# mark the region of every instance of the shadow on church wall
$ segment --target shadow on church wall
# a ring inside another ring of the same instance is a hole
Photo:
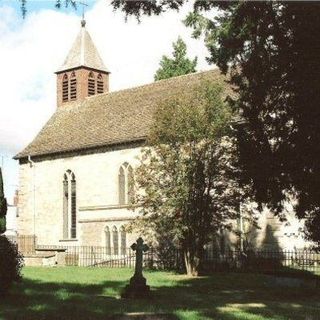
[[[284,257],[280,246],[279,241],[275,234],[274,225],[273,227],[268,221],[264,229],[260,231],[257,227],[253,226],[250,229],[244,242],[244,255],[241,267],[249,271],[254,271],[273,272],[281,268]],[[259,231],[264,233],[261,238],[261,232],[259,235]]]

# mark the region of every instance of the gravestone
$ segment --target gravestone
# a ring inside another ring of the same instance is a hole
[[[146,280],[143,276],[142,272],[143,262],[143,252],[146,252],[149,248],[144,242],[141,237],[130,247],[136,252],[136,256],[135,271],[133,276],[130,280],[130,284],[125,287],[124,291],[121,296],[123,298],[145,298],[150,296],[150,287],[146,284]]]

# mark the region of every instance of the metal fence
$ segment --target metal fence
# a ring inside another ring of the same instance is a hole
[[[113,248],[96,246],[55,246],[39,245],[35,248],[37,252],[59,252],[65,255],[65,265],[70,266],[80,266],[103,267],[110,267],[114,268],[127,267],[131,268],[135,266],[136,254],[131,248],[122,249],[117,253]],[[162,259],[154,248],[151,248],[143,254],[143,265],[148,268],[167,269],[171,266],[171,269],[178,269],[181,263],[179,259],[180,255],[180,251],[175,250],[170,261]]]
[[[242,252],[238,250],[229,250],[223,253],[219,251],[206,249],[203,260],[203,268],[208,271],[242,270],[267,272],[286,271],[300,271],[320,272],[320,253],[310,250],[279,250],[275,251],[269,250],[259,250],[246,252]],[[117,254],[112,254],[113,248],[93,246],[37,246],[37,250],[56,251],[63,250],[65,253],[65,265],[70,266],[114,267],[112,268],[125,267],[134,267],[135,263],[135,252],[130,248],[123,249]],[[143,262],[145,267],[149,268],[178,270],[182,271],[184,267],[182,250],[172,248],[167,250],[165,253],[154,248],[150,248],[149,251],[145,252]]]
[[[285,271],[291,272],[300,271],[306,271],[314,273],[320,273],[320,252],[309,249],[299,249],[295,250],[253,250],[245,252],[238,250],[229,250],[223,253],[213,250],[206,250],[204,258],[204,265],[205,269],[218,270],[233,270],[270,272]]]
[[[130,267],[134,266],[135,259],[135,255],[134,251],[130,248],[128,248],[120,254],[111,254],[115,251],[108,247],[92,246],[57,246],[37,245],[37,251],[42,252],[44,251],[61,252],[65,255],[65,264],[68,266],[97,266],[120,267]]]
[[[211,247],[205,249],[203,260],[203,268],[208,271],[224,271],[231,270],[271,272],[284,271],[307,271],[320,274],[320,252],[309,249],[305,250],[255,250],[244,252],[237,250],[227,250],[223,252]],[[64,265],[71,266],[114,267],[112,268],[125,267],[134,267],[135,263],[135,252],[130,248],[115,250],[109,247],[93,246],[65,246],[37,245],[36,237],[32,236],[21,236],[17,237],[9,237],[10,240],[16,243],[20,252],[24,255],[47,252],[59,254],[63,256]],[[176,270],[183,271],[184,267],[183,258],[183,253],[179,249],[170,247],[170,248],[159,250],[155,248],[150,248],[144,255],[143,263],[145,267],[151,268]]]
[[[17,245],[20,252],[24,254],[34,254],[36,249],[37,241],[37,240],[36,236],[32,235],[21,235],[17,236],[6,236],[9,240]]]

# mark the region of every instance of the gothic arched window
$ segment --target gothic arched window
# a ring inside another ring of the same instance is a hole
[[[119,204],[121,205],[125,204],[125,188],[125,170],[122,165],[119,170]]]
[[[110,255],[111,253],[111,235],[110,230],[108,226],[106,226],[105,229],[105,241],[106,251],[107,255]]]
[[[98,74],[97,81],[97,93],[99,94],[104,92],[104,87],[103,78],[101,74]]]
[[[69,186],[68,175],[66,174],[64,174],[63,187],[63,239],[65,239],[69,238],[69,232],[68,228],[69,224],[69,213],[68,215],[69,209]]]
[[[127,162],[122,165],[121,166],[119,170],[119,204],[122,205],[131,204],[133,199],[133,191],[134,193],[133,186],[134,181],[133,170],[132,168]]]
[[[94,95],[95,93],[95,78],[93,72],[90,72],[88,76],[88,96]]]
[[[77,234],[77,223],[76,200],[76,181],[74,173],[70,169],[64,174],[63,185],[63,238],[66,239],[72,238],[72,239],[76,238]]]
[[[118,255],[119,253],[119,246],[118,231],[116,226],[114,226],[112,230],[113,244],[113,251],[114,255]]]
[[[64,102],[68,101],[69,97],[69,86],[68,75],[66,74],[63,75],[62,86],[62,101]]]
[[[121,244],[121,255],[126,255],[126,232],[124,226],[122,226],[120,230]]]
[[[131,166],[129,164],[127,171],[127,190],[128,204],[131,204],[133,202],[134,190],[134,179],[133,170]]]
[[[77,96],[77,80],[75,74],[75,72],[72,72],[70,79],[70,100],[76,100]]]

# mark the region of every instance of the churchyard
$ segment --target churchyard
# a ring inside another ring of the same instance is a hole
[[[158,29],[146,28],[151,32],[140,38],[126,30],[121,34],[121,24],[117,24],[99,7],[76,1],[65,1],[65,6],[82,4],[82,19],[78,21],[78,33],[63,63],[55,70],[56,88],[45,85],[51,83],[46,75],[59,61],[52,59],[66,48],[67,33],[50,32],[41,21],[26,39],[21,36],[0,61],[23,60],[23,65],[13,64],[3,72],[6,83],[15,83],[13,88],[3,86],[4,102],[16,113],[0,118],[12,126],[3,136],[15,138],[0,143],[0,320],[23,319],[139,319],[144,320],[191,319],[247,320],[320,320],[320,196],[318,184],[320,177],[319,91],[317,51],[320,5],[270,1],[250,2],[195,1],[182,21],[184,26],[193,29],[192,37],[204,40],[204,47],[189,59],[186,44],[177,32],[188,35],[167,21]],[[166,12],[183,7],[186,1],[138,1],[112,0],[111,7],[139,20],[145,15],[161,15],[162,22]],[[4,185],[2,177],[3,153],[7,148],[16,153],[10,156],[19,163],[19,182],[9,177]],[[160,36],[171,33],[179,38],[173,45],[172,59],[163,54],[159,64],[160,45],[169,40]],[[38,39],[41,28],[51,44],[34,43],[35,53],[21,46],[19,41],[32,47],[32,38]],[[92,32],[103,35],[102,57],[88,31],[92,27]],[[51,20],[47,15],[48,24],[68,30],[67,20]],[[47,124],[38,116],[37,103],[46,106]],[[18,189],[12,203],[8,199],[9,184]],[[22,17],[28,19],[27,1],[21,1]],[[19,70],[19,81],[7,81],[13,70]],[[85,6],[100,13],[88,15],[89,29],[85,15]],[[9,207],[14,210],[15,227],[10,226]],[[56,90],[56,103],[47,95]],[[25,65],[36,69],[36,74],[24,69]],[[42,57],[50,56],[53,61],[42,61]],[[12,55],[20,46],[25,49]],[[22,119],[15,123],[6,119]],[[59,10],[61,1],[54,1]],[[114,60],[105,54],[114,53]]]
[[[171,272],[145,270],[144,274],[151,289],[152,294],[150,299],[121,299],[120,295],[133,273],[133,269],[125,268],[100,268],[66,267],[47,268],[41,267],[24,267],[22,282],[15,285],[8,296],[1,299],[0,304],[0,319],[207,319],[230,320],[286,320],[291,319],[312,320],[319,319],[320,309],[320,289],[306,285],[301,287],[284,283],[279,283],[271,276],[259,274],[218,272],[209,276],[194,278]]]
[[[204,263],[206,276],[191,277],[185,274],[181,257],[175,253],[162,258],[140,238],[128,250],[126,255],[101,262],[105,255],[105,248],[85,247],[72,251],[68,247],[64,253],[64,264],[57,263],[50,266],[25,266],[22,270],[22,280],[14,284],[10,291],[0,299],[0,319],[203,319],[240,320],[249,319],[256,320],[319,319],[320,305],[320,268],[317,254],[307,250],[299,252],[279,251],[256,251],[254,255],[247,253],[245,261],[237,250],[223,254],[213,255],[214,251],[208,251]],[[61,249],[56,248],[57,253],[61,254]],[[171,265],[173,271],[167,271]]]

